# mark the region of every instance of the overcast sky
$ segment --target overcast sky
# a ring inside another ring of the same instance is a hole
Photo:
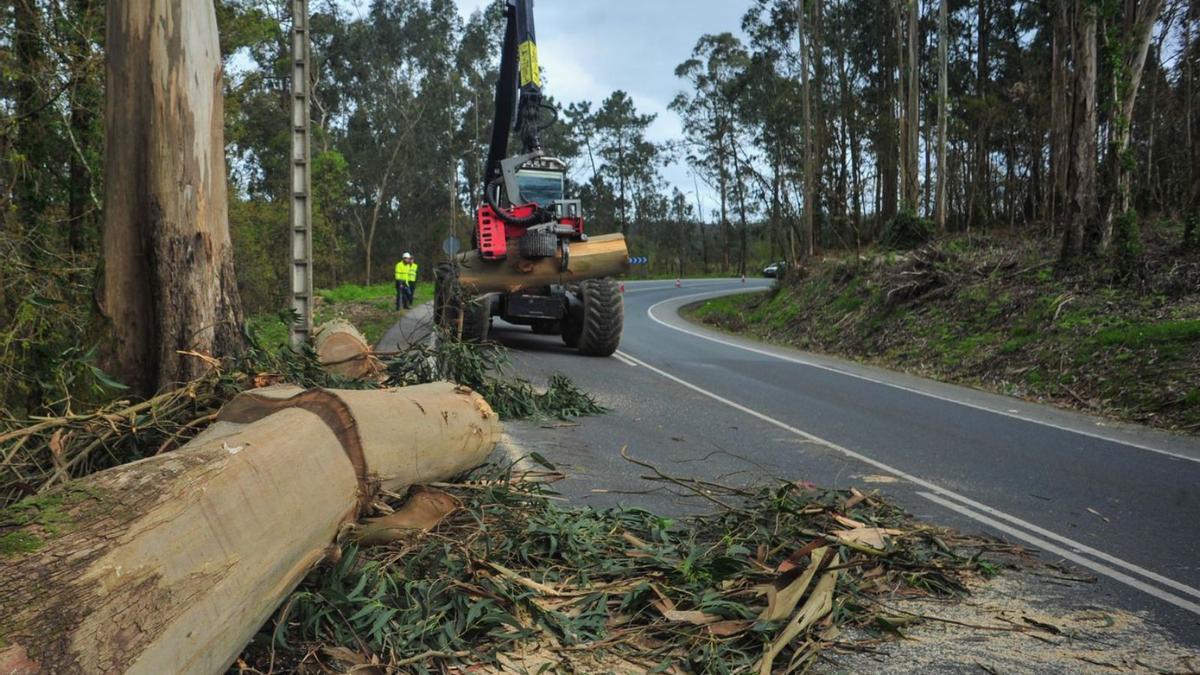
[[[750,4],[749,0],[535,0],[535,18],[540,64],[545,74],[544,91],[563,104],[586,99],[598,104],[616,89],[629,93],[640,112],[658,115],[651,129],[651,140],[662,141],[680,138],[680,121],[666,106],[683,87],[674,74],[675,67],[689,57],[698,38],[705,33],[732,32],[741,37],[740,20]],[[670,183],[687,192],[693,184],[684,166],[670,167],[663,174]],[[464,16],[487,4],[484,0],[455,0]],[[708,216],[710,203],[703,205]]]

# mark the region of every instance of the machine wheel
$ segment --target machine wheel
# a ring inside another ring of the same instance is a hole
[[[469,301],[464,298],[462,289],[458,283],[456,270],[450,264],[442,263],[435,269],[434,323],[451,335],[457,335],[461,316],[461,340],[469,342],[481,342],[486,340],[490,332],[491,316],[491,296],[483,296]]]
[[[445,314],[446,307],[454,296],[456,281],[456,273],[452,264],[448,263],[440,263],[436,266],[434,275],[435,281],[435,291],[433,313],[434,325],[446,329]]]
[[[558,238],[556,234],[545,232],[530,232],[522,236],[519,240],[519,250],[522,257],[527,258],[542,258],[555,256],[558,244]]]
[[[618,282],[610,277],[599,279],[589,279],[580,283],[579,292],[582,305],[582,320],[579,325],[577,344],[580,353],[589,356],[609,356],[615,352],[619,344],[623,328],[623,300]]]
[[[491,323],[491,302],[489,296],[484,296],[467,302],[463,316],[462,333],[462,341],[467,342],[484,342],[489,338]]]

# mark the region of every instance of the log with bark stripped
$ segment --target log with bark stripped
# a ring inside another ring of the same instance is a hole
[[[616,276],[628,271],[628,250],[622,234],[608,234],[590,237],[587,241],[571,243],[569,247],[568,266],[565,272],[561,270],[561,251],[554,257],[535,259],[524,259],[513,255],[502,261],[484,261],[475,250],[459,254],[459,282],[465,290],[477,294],[511,291],[554,284],[573,284],[586,279]]]
[[[321,325],[315,332],[314,347],[319,361],[327,371],[352,379],[375,378],[382,372],[383,368],[378,358],[374,356],[372,348],[364,336],[348,321],[336,319]]]
[[[41,672],[222,673],[290,591],[330,549],[341,527],[356,519],[372,493],[381,486],[393,491],[424,482],[448,479],[484,462],[500,435],[500,421],[485,401],[469,390],[445,382],[390,390],[340,391],[278,387],[241,394],[221,411],[218,423],[180,450],[101,472],[0,512],[0,672]]]

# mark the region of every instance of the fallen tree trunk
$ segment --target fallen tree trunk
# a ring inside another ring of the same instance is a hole
[[[475,250],[459,254],[459,282],[465,290],[477,294],[496,292],[510,292],[521,288],[576,283],[585,279],[620,275],[628,270],[628,251],[622,234],[609,234],[590,237],[587,241],[571,243],[569,249],[568,268],[564,273],[561,269],[561,251],[553,258],[523,259],[513,256],[501,261],[487,261],[480,258]]]
[[[366,339],[351,323],[339,318],[320,325],[315,334],[314,347],[319,361],[325,370],[352,379],[372,378],[379,375],[383,368]]]
[[[500,421],[485,401],[468,389],[438,383],[390,390],[334,391],[276,387],[241,394],[222,410],[215,425],[180,450],[101,472],[0,512],[0,672],[74,672],[221,673],[308,570],[325,556],[342,526],[356,519],[377,487],[397,490],[423,482],[448,479],[483,462],[499,438]]]

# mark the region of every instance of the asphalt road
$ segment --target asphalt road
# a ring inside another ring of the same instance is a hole
[[[983,531],[1038,549],[1049,560],[1063,560],[1099,578],[1084,599],[1146,613],[1185,644],[1200,648],[1200,439],[1166,434],[804,352],[770,346],[697,327],[678,316],[679,307],[708,296],[765,288],[767,280],[686,280],[680,289],[671,282],[629,282],[626,289],[626,324],[620,352],[609,359],[579,357],[556,337],[538,336],[496,320],[492,337],[514,349],[514,368],[533,380],[564,372],[614,411],[570,425],[512,424],[510,454],[536,450],[565,469],[571,477],[558,486],[569,498],[595,504],[622,502],[669,512],[697,511],[706,505],[671,493],[663,483],[642,480],[647,471],[620,459],[621,448],[669,473],[742,484],[774,480],[808,480],[823,486],[879,489],[920,518],[969,531]]]

